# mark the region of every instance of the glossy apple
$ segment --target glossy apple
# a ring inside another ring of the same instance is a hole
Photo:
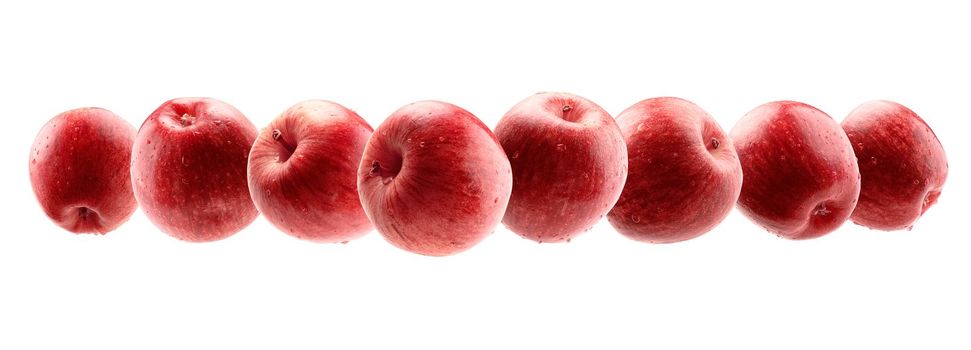
[[[540,93],[531,96],[512,107],[498,123],[495,133],[511,164],[514,184],[508,207],[501,222],[508,228],[523,237],[539,242],[565,242],[592,227],[617,201],[627,175],[627,153],[622,134],[611,116],[598,105],[582,97],[566,93]]]
[[[46,215],[59,226],[73,233],[94,233],[103,234],[113,230],[128,220],[137,205],[131,187],[129,168],[135,130],[133,126],[110,111],[99,108],[80,108],[61,113],[46,123],[36,137],[31,150],[29,168],[29,174],[33,190]]]
[[[620,199],[608,215],[608,220],[620,233],[635,240],[654,243],[671,243],[695,238],[711,230],[728,215],[738,199],[742,184],[742,169],[732,141],[710,115],[694,103],[675,97],[661,97],[641,101],[622,112],[617,119],[626,141],[630,159],[628,179]]]
[[[506,209],[512,185],[512,179],[509,162],[492,132],[478,119],[466,110],[451,104],[435,101],[423,101],[406,105],[395,112],[378,127],[366,146],[358,174],[358,188],[364,209],[373,224],[386,240],[398,247],[419,254],[437,256],[454,254],[470,248],[493,231]]]
[[[825,113],[807,104],[790,101],[778,101],[762,105],[751,111],[738,121],[731,133],[743,170],[744,180],[737,206],[744,215],[771,232],[788,239],[807,239],[822,236],[840,227],[850,215],[856,205],[860,190],[860,174],[851,144],[837,122]]]
[[[893,230],[910,229],[914,224],[938,199],[948,173],[948,164],[943,147],[930,127],[915,113],[907,107],[891,101],[872,101],[863,104],[852,111],[842,124],[857,157],[861,176],[861,189],[859,201],[851,217],[853,222],[870,228],[889,231]]]
[[[235,108],[221,101],[210,98],[179,98],[165,102],[146,119],[137,133],[132,154],[132,176],[135,195],[142,209],[151,221],[164,232],[178,239],[194,242],[214,241],[228,237],[242,229],[255,219],[257,212],[250,197],[247,185],[247,158],[257,133],[256,127]]]
[[[365,145],[373,129],[356,113],[335,102],[317,100],[300,102],[285,111],[260,132],[249,155],[248,170],[249,189],[256,207],[271,223],[284,232],[300,239],[324,243],[345,242],[359,237],[371,230],[371,226],[362,208],[357,191],[357,171]]]

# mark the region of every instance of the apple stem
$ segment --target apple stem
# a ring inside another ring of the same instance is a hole
[[[572,107],[568,105],[564,105],[562,109],[563,113],[568,112],[572,110]]]
[[[288,151],[292,153],[296,148],[288,142],[283,136],[283,133],[278,129],[274,129],[271,134],[272,138],[276,141]]]

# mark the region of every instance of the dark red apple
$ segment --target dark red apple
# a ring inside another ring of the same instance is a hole
[[[132,192],[129,169],[135,130],[133,126],[110,111],[99,108],[82,108],[61,113],[46,123],[38,134],[31,149],[29,168],[30,180],[35,194],[46,215],[58,225],[67,230],[76,233],[94,233],[103,234],[113,230],[128,220],[137,205]]]
[[[627,175],[627,153],[622,134],[611,116],[598,105],[582,97],[566,93],[538,93],[520,102],[505,114],[496,127],[495,134],[511,163],[514,187],[502,221],[507,228],[523,237],[539,242],[565,242],[592,227],[617,201]]]
[[[779,236],[790,239],[807,239],[822,236],[840,227],[848,218],[856,205],[860,190],[860,174],[851,144],[837,122],[825,113],[807,104],[790,101],[778,101],[762,105],[751,111],[738,121],[731,133],[742,166],[744,181],[737,205],[740,211],[756,223]]]
[[[164,232],[178,239],[194,242],[214,241],[228,237],[244,228],[256,218],[257,212],[250,197],[247,184],[247,158],[257,133],[256,127],[235,108],[221,101],[210,98],[179,98],[165,102],[146,119],[137,133],[132,154],[132,176],[135,195],[142,209],[151,221]]]
[[[512,185],[510,165],[495,136],[480,120],[466,110],[448,103],[433,101],[424,101],[406,105],[395,112],[378,127],[366,146],[358,174],[358,188],[364,209],[373,224],[386,240],[399,248],[423,255],[440,256],[454,254],[470,248],[493,231],[506,209]]]
[[[313,100],[299,103],[285,111],[261,131],[249,155],[248,169],[249,191],[258,210],[273,224],[284,232],[300,239],[324,243],[345,242],[358,238],[372,229],[362,208],[357,191],[357,172],[364,148],[373,129],[356,113],[339,104],[329,101]]]
[[[863,104],[852,111],[842,124],[857,157],[861,176],[861,188],[859,201],[850,219],[854,222],[870,228],[889,231],[893,230],[910,229],[929,207],[936,203],[948,174],[948,163],[942,146],[933,131],[916,113],[904,106],[890,101],[872,101]]]
[[[608,220],[620,233],[635,240],[654,243],[671,243],[695,238],[711,230],[728,215],[738,199],[742,184],[742,169],[732,141],[710,115],[694,103],[675,97],[661,97],[641,101],[622,112],[616,120],[625,137],[630,160],[628,179],[618,202],[608,214]]]

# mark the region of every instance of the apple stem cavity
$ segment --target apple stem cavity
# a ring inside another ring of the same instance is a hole
[[[375,176],[380,176],[384,183],[389,183],[397,174],[400,170],[400,163],[394,164],[395,163],[389,164],[393,166],[383,167],[378,160],[374,160],[371,165],[370,175]]]
[[[282,132],[278,129],[273,129],[271,136],[277,143],[283,147],[286,152],[281,154],[280,159],[281,162],[286,161],[295,150],[297,148],[285,139]]]

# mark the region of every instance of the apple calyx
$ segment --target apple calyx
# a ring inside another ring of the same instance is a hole
[[[194,124],[196,118],[188,113],[184,113],[180,118],[180,122],[183,127],[189,126]]]
[[[713,149],[718,149],[720,145],[720,141],[716,138],[712,138],[710,142],[712,150]]]
[[[817,205],[812,214],[815,216],[823,216],[827,215],[831,213],[831,210],[827,208],[826,204],[825,202],[818,205]]]

